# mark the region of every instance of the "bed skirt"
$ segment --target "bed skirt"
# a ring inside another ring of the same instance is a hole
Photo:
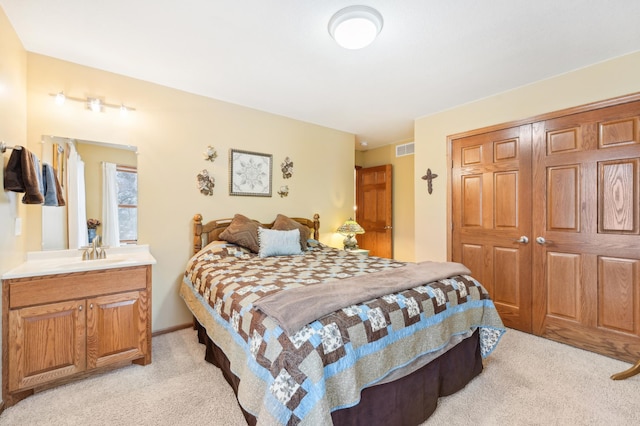
[[[465,339],[442,355],[411,374],[394,381],[366,388],[362,391],[360,403],[355,406],[335,411],[331,414],[334,425],[417,425],[423,422],[435,411],[439,397],[453,394],[461,389],[476,376],[482,372],[483,366],[480,351],[479,334],[477,329],[470,338]],[[236,396],[240,379],[230,371],[228,358],[209,338],[205,329],[194,318],[194,327],[198,332],[198,341],[206,346],[205,360],[220,368],[226,380],[232,387]],[[252,426],[256,424],[256,418],[240,406],[248,424]]]

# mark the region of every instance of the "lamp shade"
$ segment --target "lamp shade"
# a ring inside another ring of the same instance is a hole
[[[336,230],[342,235],[359,234],[364,234],[365,230],[354,220],[350,218]]]

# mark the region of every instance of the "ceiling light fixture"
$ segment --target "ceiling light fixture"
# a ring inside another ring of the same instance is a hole
[[[376,10],[368,6],[354,5],[342,9],[335,13],[330,20],[328,25],[328,29],[331,36],[339,45],[347,49],[360,49],[366,47],[374,41],[382,29],[383,25],[383,19],[381,14]]]
[[[56,104],[62,106],[66,100],[85,103],[87,109],[88,109],[94,112],[103,112],[107,108],[115,108],[119,109],[122,115],[126,115],[130,111],[135,111],[135,108],[122,104],[113,104],[105,102],[100,98],[94,97],[79,98],[75,97],[66,96],[63,91],[54,94],[50,94],[50,96],[54,97]]]
[[[65,97],[63,90],[55,95],[55,100],[56,104],[61,105],[63,105],[64,104],[66,100],[66,95]]]
[[[101,112],[102,108],[102,107],[100,99],[95,98],[93,99],[88,99],[88,108],[92,110],[94,112]]]

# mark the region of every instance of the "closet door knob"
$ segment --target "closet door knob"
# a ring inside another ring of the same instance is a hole
[[[541,245],[547,244],[551,244],[552,242],[545,239],[544,237],[540,236],[536,238],[536,242]]]
[[[520,238],[515,240],[515,242],[519,243],[526,244],[530,241],[529,240],[527,236],[521,236]]]

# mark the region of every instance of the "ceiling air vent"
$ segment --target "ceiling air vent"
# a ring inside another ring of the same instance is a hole
[[[396,157],[399,157],[409,155],[413,155],[414,153],[414,142],[410,142],[412,143],[401,144],[396,146]]]

